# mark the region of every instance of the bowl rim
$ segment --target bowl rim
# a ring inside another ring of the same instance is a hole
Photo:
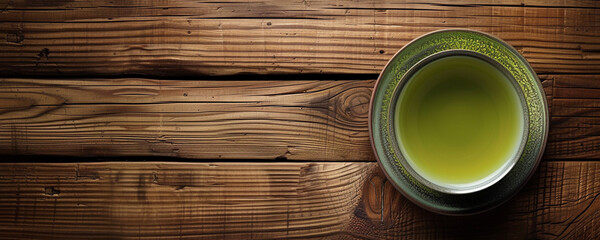
[[[538,76],[529,63],[519,51],[502,39],[488,33],[477,30],[462,28],[450,28],[432,31],[419,36],[402,46],[387,62],[382,69],[374,85],[369,103],[368,122],[369,137],[373,153],[380,169],[384,174],[387,180],[406,198],[418,206],[429,211],[443,215],[456,216],[465,216],[474,215],[492,210],[505,203],[511,199],[524,188],[527,182],[529,182],[537,170],[541,161],[547,143],[549,128],[549,112],[547,98],[541,82]],[[443,32],[468,32],[483,35],[497,41],[505,47],[512,51],[524,63],[526,69],[533,75],[537,88],[541,90],[541,95],[545,117],[544,122],[545,126],[543,135],[542,144],[539,150],[536,154],[536,159],[533,167],[529,172],[527,176],[521,184],[508,196],[497,203],[480,210],[471,212],[455,212],[443,211],[440,209],[429,206],[414,198],[394,182],[382,163],[376,149],[374,141],[372,124],[373,118],[373,107],[376,91],[381,83],[381,81],[386,70],[394,60],[403,50],[417,41],[428,36]]]

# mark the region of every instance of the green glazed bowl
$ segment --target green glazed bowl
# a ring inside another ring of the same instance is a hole
[[[512,47],[503,41],[490,35],[477,31],[456,29],[431,32],[414,40],[396,53],[382,71],[375,85],[370,103],[369,122],[370,139],[377,161],[390,182],[406,197],[418,205],[433,212],[449,215],[467,215],[482,212],[498,206],[516,194],[532,176],[538,165],[546,144],[549,123],[548,108],[544,91],[536,74],[526,60]],[[441,189],[429,183],[413,171],[407,162],[396,141],[393,121],[395,101],[399,91],[413,72],[425,63],[442,55],[454,55],[473,55],[487,61],[503,72],[511,79],[523,106],[525,130],[519,153],[510,163],[508,168],[497,178],[471,191],[458,194],[447,189]]]

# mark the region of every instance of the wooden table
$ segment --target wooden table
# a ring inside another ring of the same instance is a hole
[[[600,239],[600,45],[600,2],[592,0],[569,1],[535,0],[432,1],[396,3],[339,0],[333,1],[147,1],[85,1],[79,0],[41,1],[0,0],[0,100],[0,238],[95,238],[160,239],[185,238],[224,239],[339,238],[345,239],[432,238],[550,238]],[[507,41],[526,57],[540,77],[550,103],[551,127],[543,162],[532,180],[515,198],[491,212],[469,217],[450,217],[430,213],[405,200],[386,180],[374,160],[367,129],[368,103],[377,74],[392,55],[409,41],[425,33],[444,28],[468,28],[489,32]]]

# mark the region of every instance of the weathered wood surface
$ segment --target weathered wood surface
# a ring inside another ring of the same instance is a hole
[[[0,98],[2,102],[0,117],[0,154],[44,154],[90,156],[126,156],[145,155],[216,159],[220,158],[239,159],[261,159],[356,160],[374,160],[369,143],[367,125],[368,107],[373,81],[190,81],[134,79],[109,79],[60,80],[0,79]]]
[[[356,161],[374,160],[368,136],[368,104],[375,80],[314,81],[216,81],[125,79],[27,79],[7,78],[0,81],[0,154],[38,154],[84,156],[171,156],[189,158],[218,159],[341,160]],[[551,126],[545,159],[598,159],[600,155],[600,75],[540,75],[551,107]]]
[[[157,162],[131,163],[113,163],[19,164],[0,164],[0,238],[11,238],[103,239],[117,237],[125,239],[177,239],[181,238],[228,239],[335,238],[387,239],[396,238],[419,239],[423,238],[532,239],[558,238],[563,239],[596,239],[600,237],[600,203],[597,198],[600,194],[600,162],[544,162],[531,182],[513,200],[486,214],[467,217],[448,217],[427,212],[407,201],[387,182],[375,163],[164,163]]]
[[[82,1],[6,1],[0,1],[0,32],[5,40],[0,42],[0,73],[14,75],[106,75],[143,74],[164,76],[193,75],[222,75],[242,73],[348,73],[377,74],[397,50],[416,37],[433,30],[449,28],[468,28],[485,31],[498,36],[517,48],[528,60],[538,73],[598,73],[600,69],[600,1],[501,1],[434,1],[391,3],[386,2],[309,0],[285,1],[228,1],[211,2],[193,1]]]
[[[584,159],[600,160],[600,1],[484,0],[405,2],[400,3],[352,1],[220,1],[89,1],[77,0],[43,1],[0,0],[0,154],[23,155],[35,154],[81,156],[167,156],[210,159],[235,159],[248,162],[181,163],[145,162],[67,163],[35,163],[26,157],[0,155],[0,236],[0,238],[123,239],[252,239],[312,238],[359,239],[596,239],[600,238],[600,161],[576,161]],[[374,160],[369,143],[367,127],[368,102],[376,76],[391,56],[410,40],[432,30],[456,27],[480,30],[494,34],[516,47],[539,73],[551,107],[551,129],[544,162],[528,186],[505,205],[482,215],[466,217],[447,217],[427,212],[404,199],[385,179]],[[270,81],[247,81],[241,77],[203,77],[199,75],[259,74],[290,74],[307,81],[291,80],[285,75],[264,77]],[[37,161],[60,161],[63,157],[37,157]],[[146,78],[98,78],[109,76],[128,77],[148,74]],[[277,159],[273,162],[252,163],[253,159]],[[183,76],[184,80],[156,80],[157,75],[167,79]],[[340,82],[328,74],[345,74]]]
[[[577,76],[555,75],[551,77],[553,85],[551,93],[545,92],[552,97],[551,114],[550,133],[546,152],[554,159],[581,158],[597,159],[600,155],[600,108],[600,75],[581,75]]]

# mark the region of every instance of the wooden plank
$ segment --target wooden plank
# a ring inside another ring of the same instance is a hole
[[[264,159],[374,161],[368,135],[368,105],[374,80],[314,81],[223,81],[128,79],[0,79],[0,154],[28,154],[86,156],[168,156],[188,158],[219,159]],[[546,159],[600,159],[600,125],[598,119],[600,106],[599,75],[540,75],[551,107],[551,126],[546,154]]]
[[[464,0],[451,3],[444,1],[405,3],[338,1],[291,1],[283,4],[279,1],[210,2],[194,1],[89,1],[78,0],[74,1],[12,1],[1,3],[0,33],[5,36],[5,41],[0,41],[0,73],[14,75],[97,75],[144,74],[164,76],[199,75],[222,75],[244,73],[352,73],[377,74],[392,55],[409,41],[429,31],[450,28],[468,28],[485,31],[496,35],[516,47],[530,62],[538,73],[597,73],[600,68],[600,2],[596,1],[506,1],[478,1]]]
[[[553,102],[551,128],[551,132],[546,152],[551,154],[554,159],[582,158],[598,158],[600,151],[600,75],[582,75],[570,76],[556,75],[547,77],[552,79],[554,85],[552,93]]]
[[[600,194],[600,162],[544,162],[532,181],[515,198],[491,212],[469,217],[446,217],[422,210],[405,199],[386,181],[375,163],[163,163],[157,162],[121,163],[0,164],[0,237],[27,239],[33,238],[88,239],[120,238],[124,239],[189,238],[213,239],[350,238],[375,239],[420,238],[537,239],[553,238],[584,239],[599,239],[600,203],[597,199]]]
[[[82,156],[128,156],[145,155],[216,159],[220,158],[237,159],[276,159],[339,160],[343,159],[362,160],[374,160],[369,143],[367,124],[368,108],[373,81],[229,81],[155,80],[126,78],[110,80],[104,79],[64,79],[60,80],[0,79],[0,110],[0,154],[44,154]]]

